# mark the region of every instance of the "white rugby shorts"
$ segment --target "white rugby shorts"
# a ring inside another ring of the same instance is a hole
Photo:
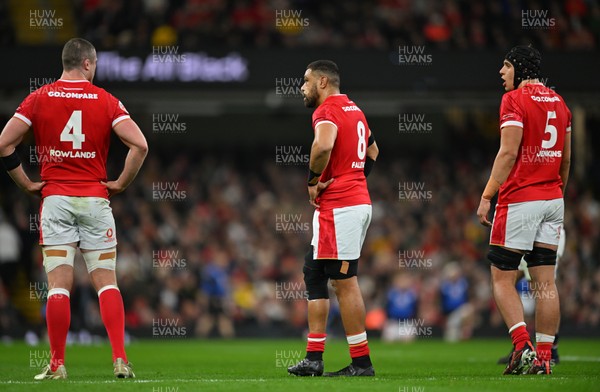
[[[313,259],[354,260],[360,257],[361,249],[371,220],[372,206],[367,204],[338,208],[323,211],[316,210],[313,217],[313,235],[311,243],[313,247]]]
[[[89,250],[100,250],[114,247],[117,243],[115,222],[108,199],[97,197],[79,197],[52,195],[44,198],[40,207],[40,245],[63,245],[77,242],[80,249]]]
[[[508,204],[500,204],[496,206],[490,240],[490,244],[520,250],[532,250],[534,242],[538,242],[553,245],[559,244],[564,215],[564,202],[562,198],[548,200],[531,201]]]

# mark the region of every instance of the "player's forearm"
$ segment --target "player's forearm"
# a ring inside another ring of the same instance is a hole
[[[121,185],[123,189],[127,188],[135,178],[141,167],[144,161],[147,154],[147,148],[142,148],[132,147],[128,153],[126,158],[124,168],[122,172],[117,181]]]
[[[374,161],[376,161],[379,154],[379,150],[376,141],[367,148],[367,157],[371,158]]]
[[[8,156],[14,152],[16,148],[21,142],[24,136],[29,129],[29,125],[17,118],[14,117],[9,120],[4,128],[0,134],[0,157],[4,157]]]
[[[559,174],[561,178],[562,182],[561,191],[562,189],[563,196],[564,196],[567,184],[569,178],[570,164],[570,159],[564,159],[564,157],[560,167]]]
[[[0,142],[0,157],[5,157],[10,155],[15,149],[15,147],[13,146],[4,144]]]
[[[316,173],[322,173],[325,169],[329,160],[331,153],[331,148],[323,147],[315,142],[312,147],[311,150],[309,168],[312,171]]]
[[[9,175],[13,180],[18,187],[24,190],[28,189],[32,182],[23,169],[22,165],[19,165],[18,167],[14,169],[7,172]]]
[[[510,152],[501,150],[498,154],[494,163],[491,174],[495,179],[501,183],[504,183],[507,179],[515,163],[518,154]]]
[[[482,198],[489,200],[497,193],[500,187],[507,179],[515,163],[517,155],[507,151],[500,150],[494,162],[491,173],[490,178],[482,195]]]

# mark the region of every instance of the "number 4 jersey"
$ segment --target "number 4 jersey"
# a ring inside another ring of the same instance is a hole
[[[337,136],[327,165],[321,177],[321,181],[325,182],[332,178],[335,180],[320,194],[316,200],[322,210],[366,204],[371,204],[366,181],[364,170],[369,132],[368,124],[362,111],[344,94],[337,94],[328,96],[323,102],[313,113],[313,126],[315,130],[320,123],[333,123],[337,128]]]
[[[119,122],[129,118],[129,114],[120,101],[104,90],[85,80],[59,80],[54,83],[43,86],[28,96],[17,109],[14,116],[32,127],[35,135],[37,160],[41,165],[41,180],[47,182],[42,191],[42,197],[53,195],[74,196],[108,197],[107,189],[99,181],[106,181],[106,165],[112,128]]]
[[[520,148],[514,165],[507,179],[500,188],[498,200],[498,204],[505,204],[539,200],[549,200],[563,197],[561,188],[562,182],[559,172],[561,164],[565,137],[566,133],[571,131],[571,114],[562,97],[540,83],[532,83],[504,94],[500,109],[500,129],[509,126],[515,126],[524,129]]]

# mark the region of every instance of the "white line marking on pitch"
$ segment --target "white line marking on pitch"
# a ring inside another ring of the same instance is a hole
[[[141,379],[133,380],[99,380],[97,381],[73,380],[68,379],[62,382],[73,384],[102,384],[135,383],[197,383],[236,382],[266,382],[266,379],[180,379],[158,380]],[[43,384],[43,381],[23,381],[9,380],[0,382],[0,385],[5,384],[20,384],[24,385],[35,384]]]
[[[600,357],[584,356],[560,356],[560,361],[572,361],[591,362],[600,362]]]

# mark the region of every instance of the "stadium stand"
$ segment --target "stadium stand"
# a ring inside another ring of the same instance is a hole
[[[111,201],[119,235],[118,277],[126,308],[126,329],[132,336],[149,337],[156,319],[180,319],[192,336],[296,336],[307,326],[301,263],[309,241],[312,212],[305,195],[305,166],[278,166],[273,159],[274,137],[249,151],[238,145],[214,150],[199,141],[174,146],[153,134],[148,160],[132,187]],[[531,42],[544,52],[597,51],[600,35],[600,5],[580,0],[550,1],[547,8],[556,29],[524,29],[522,10],[537,8],[537,1],[513,2],[423,1],[381,0],[368,2],[231,0],[192,0],[78,1],[49,1],[70,28],[58,31],[23,29],[22,23],[41,2],[12,1],[0,3],[0,47],[60,46],[67,36],[79,34],[104,50],[148,50],[152,46],[180,45],[186,51],[210,47],[294,50],[339,49],[393,50],[400,45],[423,45],[441,52],[503,50],[519,42]],[[445,264],[458,261],[468,282],[470,306],[474,309],[474,336],[506,333],[490,294],[489,269],[485,256],[489,232],[478,224],[475,211],[497,144],[497,108],[469,114],[456,110],[435,125],[447,132],[444,144],[429,152],[406,138],[399,148],[382,146],[382,155],[369,179],[374,212],[360,267],[361,285],[369,314],[366,321],[374,334],[384,327],[386,301],[395,273],[408,273],[418,294],[416,315],[442,337],[445,321],[439,292]],[[577,162],[566,194],[567,249],[561,263],[557,282],[561,297],[562,335],[600,332],[600,185],[597,159]],[[38,201],[24,196],[5,174],[0,174],[0,242],[16,230],[20,239],[18,270],[0,250],[0,338],[21,338],[27,330],[42,334],[45,291],[38,240]],[[83,339],[104,334],[96,299],[80,258],[72,301],[72,331]],[[399,182],[403,187],[424,186],[423,195],[412,200],[399,196]],[[217,113],[212,120],[248,123],[249,114]],[[147,133],[152,114],[128,105]],[[294,29],[276,22],[294,18],[305,19],[311,29]],[[32,172],[37,170],[29,139],[21,148]],[[589,130],[599,127],[600,112],[590,110],[585,125]],[[0,123],[5,124],[16,108],[1,104]],[[336,304],[332,308],[331,329],[340,333]],[[589,131],[588,147],[598,152],[600,140]],[[25,95],[0,87],[14,101]],[[230,88],[224,101],[240,92]],[[306,129],[309,133],[309,112],[305,112]],[[417,267],[406,262],[407,258],[417,259]],[[110,164],[109,173],[119,170]],[[126,87],[119,96],[127,97]],[[178,93],[171,90],[166,99]]]

